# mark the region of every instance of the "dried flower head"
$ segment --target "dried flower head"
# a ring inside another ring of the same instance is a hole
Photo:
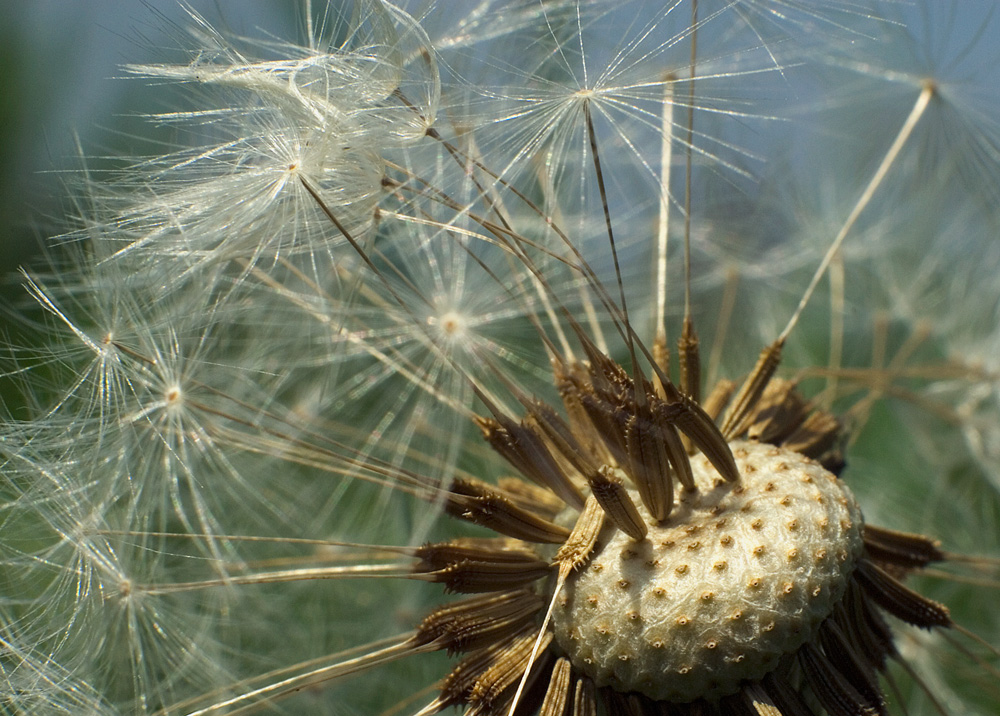
[[[470,716],[630,714],[800,716],[987,712],[999,702],[995,615],[977,615],[998,589],[997,377],[995,320],[970,331],[920,320],[937,303],[942,273],[969,268],[947,239],[958,224],[978,263],[996,264],[991,190],[964,191],[998,172],[997,129],[946,76],[858,59],[891,40],[910,43],[922,18],[850,2],[621,3],[534,1],[420,6],[363,0],[303,8],[303,43],[229,37],[190,9],[191,52],[180,62],[128,66],[129,73],[192,90],[193,104],[154,119],[201,135],[198,143],[79,182],[77,228],[67,232],[64,264],[26,279],[44,349],[13,349],[7,377],[22,388],[21,407],[2,424],[0,670],[10,687],[0,701],[15,713],[324,713],[343,708],[423,716],[458,707]],[[866,137],[851,129],[855,82],[892,84],[880,123]],[[996,316],[1000,286],[988,270],[974,288]],[[770,155],[794,182],[755,178]],[[949,277],[946,310],[976,302],[955,297],[962,279]],[[823,100],[788,109],[775,95],[812,95]],[[946,529],[960,514],[978,534]]]

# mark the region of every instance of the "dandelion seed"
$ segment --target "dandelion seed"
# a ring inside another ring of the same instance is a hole
[[[307,34],[301,43],[230,38],[190,11],[194,50],[185,64],[130,65],[130,72],[191,88],[201,104],[154,119],[219,135],[129,167],[105,183],[85,177],[77,251],[63,271],[27,280],[49,346],[39,359],[22,350],[6,375],[30,392],[29,415],[6,418],[0,433],[0,563],[10,587],[0,587],[0,664],[17,708],[198,715],[353,708],[365,713],[568,714],[887,714],[995,706],[996,626],[980,613],[997,588],[997,499],[984,476],[996,476],[994,324],[947,325],[949,310],[974,311],[957,278],[935,309],[939,275],[957,266],[946,235],[967,224],[970,253],[995,224],[995,207],[939,189],[953,176],[989,176],[997,163],[988,150],[950,156],[941,183],[916,196],[910,182],[917,161],[939,162],[925,140],[942,107],[957,108],[938,79],[911,84],[906,110],[882,117],[871,147],[813,224],[785,202],[765,226],[731,210],[766,194],[750,183],[777,114],[763,96],[814,63],[843,65],[836,42],[892,38],[913,25],[849,3],[696,4],[492,3],[408,12],[380,1],[360,0],[346,8],[304,2]],[[884,264],[903,226],[930,248],[916,263]],[[804,29],[820,27],[835,36],[816,49]],[[978,345],[982,366],[947,352]],[[718,234],[738,224],[742,252]],[[934,330],[920,330],[916,316],[937,312]],[[800,219],[801,243],[779,240]],[[869,74],[894,83],[899,76],[870,67]]]

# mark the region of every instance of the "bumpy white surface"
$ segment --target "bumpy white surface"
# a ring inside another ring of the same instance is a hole
[[[590,562],[569,578],[552,616],[555,639],[575,667],[590,676],[598,685],[679,703],[717,698],[737,691],[741,680],[761,678],[810,638],[841,597],[862,549],[860,509],[849,489],[817,463],[794,452],[749,442],[732,443],[740,475],[739,485],[725,483],[702,455],[691,458],[698,493],[677,493],[674,510],[663,525],[657,525],[640,504],[640,511],[651,527],[646,539],[637,543],[620,531],[606,525]]]

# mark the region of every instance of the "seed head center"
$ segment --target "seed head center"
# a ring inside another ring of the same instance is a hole
[[[688,702],[701,698],[712,700],[737,691],[742,680],[762,678],[812,637],[843,595],[862,549],[862,517],[853,495],[834,475],[815,462],[792,451],[751,442],[731,444],[740,473],[740,483],[725,483],[702,455],[691,459],[698,492],[681,492],[667,521],[658,525],[640,505],[640,512],[649,525],[648,537],[638,543],[610,525],[605,527],[588,564],[569,577],[552,617],[555,640],[574,665],[600,685],[624,692],[638,692],[657,700]]]

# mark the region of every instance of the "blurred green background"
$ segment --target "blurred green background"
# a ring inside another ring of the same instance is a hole
[[[64,172],[80,169],[84,163],[78,147],[82,147],[87,166],[100,165],[101,157],[139,155],[153,151],[149,128],[137,114],[170,109],[162,93],[140,81],[118,80],[124,62],[169,60],[174,49],[183,45],[180,26],[185,24],[185,13],[178,0],[150,0],[141,4],[116,0],[5,0],[0,3],[0,216],[4,217],[0,231],[0,306],[8,306],[20,293],[16,267],[36,259],[43,239],[65,229],[62,217],[70,205],[63,184]],[[239,32],[250,32],[261,25],[280,35],[296,21],[295,3],[277,3],[260,0],[198,0],[189,4],[211,21]]]

